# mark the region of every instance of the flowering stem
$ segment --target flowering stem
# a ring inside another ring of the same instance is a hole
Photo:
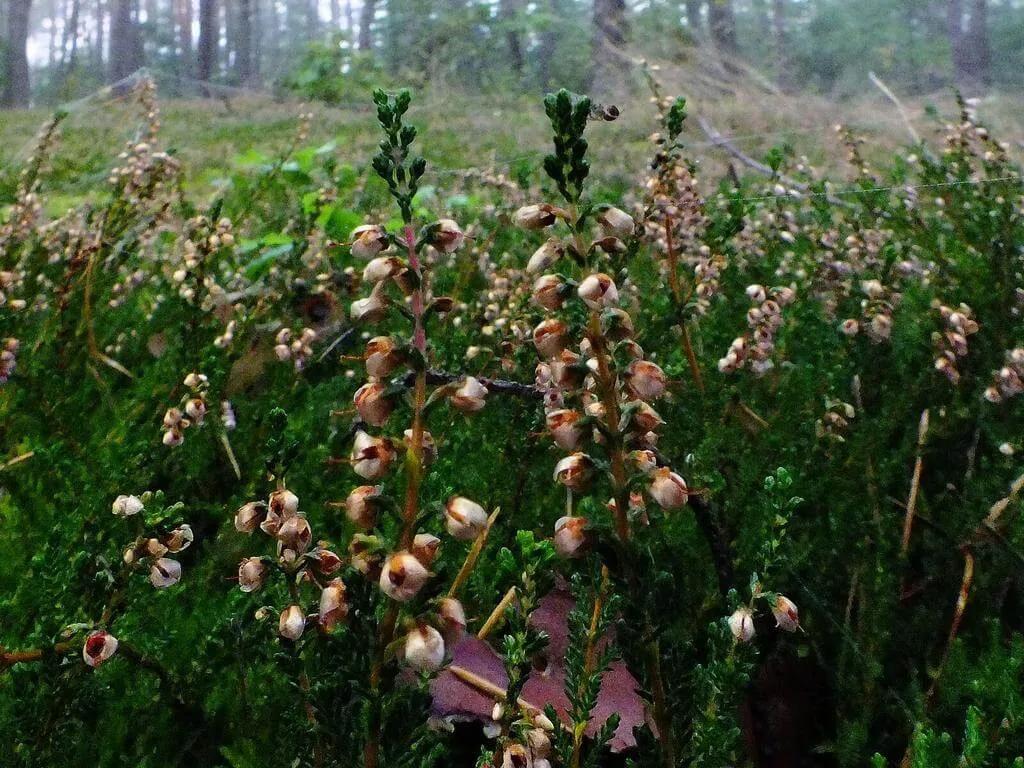
[[[617,536],[622,544],[628,543],[631,537],[631,532],[628,517],[629,496],[620,429],[621,418],[615,380],[610,368],[604,336],[601,331],[599,314],[596,310],[591,313],[588,335],[598,363],[598,387],[609,429],[609,453],[614,490],[615,508],[614,513]]]
[[[407,250],[409,268],[414,274],[417,284],[411,298],[411,307],[413,315],[413,346],[421,354],[416,366],[414,389],[412,433],[405,460],[406,488],[402,530],[399,541],[399,549],[407,549],[411,546],[415,532],[415,524],[418,513],[423,461],[423,413],[426,401],[427,376],[426,361],[427,343],[424,323],[425,301],[422,270],[416,246],[416,234],[412,225],[407,223],[404,229],[404,237]],[[388,649],[393,640],[401,605],[393,599],[389,604],[380,628],[377,651],[371,669],[369,682],[373,698],[370,734],[364,749],[364,768],[377,768],[379,761],[382,710],[379,695],[382,676]]]
[[[699,365],[693,347],[689,330],[683,317],[683,311],[689,297],[683,298],[677,271],[677,257],[675,251],[672,233],[674,222],[671,216],[666,216],[665,228],[666,232],[666,255],[668,270],[668,278],[676,308],[676,313],[682,332],[683,346],[694,382],[699,392],[704,393],[705,389]]]

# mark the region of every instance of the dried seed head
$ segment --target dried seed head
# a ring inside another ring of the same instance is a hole
[[[586,435],[586,430],[578,424],[583,417],[580,413],[570,409],[559,409],[548,412],[546,416],[546,426],[557,446],[567,451],[574,451],[578,450]]]
[[[635,360],[630,363],[626,373],[628,387],[633,396],[642,400],[652,400],[660,398],[665,393],[666,385],[666,376],[663,370],[657,364],[643,360]]]
[[[546,358],[555,358],[564,350],[567,342],[568,327],[564,321],[556,318],[549,318],[537,325],[533,332],[533,342],[540,355]]]
[[[565,285],[557,275],[547,274],[538,278],[533,285],[532,294],[532,301],[539,306],[550,311],[558,310],[563,306]]]

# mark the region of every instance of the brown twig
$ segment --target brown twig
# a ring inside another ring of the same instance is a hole
[[[919,423],[918,437],[915,462],[912,479],[910,493],[908,499],[901,544],[901,554],[905,557],[908,551],[919,491],[923,466],[923,452],[929,425],[929,412],[926,408],[922,413]]]

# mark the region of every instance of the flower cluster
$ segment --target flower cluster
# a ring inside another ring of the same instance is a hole
[[[164,430],[162,440],[163,444],[169,447],[176,447],[182,444],[185,430],[193,426],[197,427],[202,426],[207,413],[209,381],[206,375],[194,372],[187,375],[183,382],[188,391],[182,397],[180,407],[171,407],[165,413],[162,426]]]
[[[312,344],[316,339],[317,335],[315,330],[307,327],[303,328],[300,333],[295,334],[292,329],[285,327],[276,334],[274,352],[280,362],[292,361],[297,372],[303,370],[307,362],[313,353]]]
[[[775,348],[775,334],[783,323],[782,308],[792,303],[795,297],[795,293],[792,288],[785,286],[772,288],[768,290],[756,283],[746,287],[746,293],[753,305],[747,312],[747,322],[751,330],[748,335],[737,337],[732,343],[726,355],[718,361],[718,369],[724,373],[734,373],[746,364],[756,376],[763,376],[775,366],[772,358]]]
[[[825,438],[840,443],[845,441],[844,433],[848,430],[850,421],[856,417],[856,410],[852,404],[827,398],[825,402],[825,412],[815,423],[815,434],[820,439]]]
[[[6,383],[15,370],[17,361],[16,356],[19,345],[19,339],[12,337],[6,337],[0,345],[0,384]]]
[[[968,305],[961,303],[956,310],[935,301],[942,319],[944,328],[942,333],[934,332],[932,339],[938,353],[934,362],[935,369],[944,374],[954,385],[960,381],[960,373],[956,364],[957,360],[966,356],[968,352],[968,338],[979,330],[978,324],[973,318],[973,313]]]
[[[272,570],[276,570],[286,581],[292,601],[279,613],[278,634],[287,640],[298,641],[309,623],[328,633],[346,619],[349,610],[346,598],[346,588],[341,579],[334,576],[342,566],[342,559],[331,550],[326,541],[313,542],[313,532],[305,514],[299,511],[299,498],[283,486],[271,492],[267,501],[251,501],[238,508],[234,518],[235,530],[250,535],[258,529],[276,541],[276,554],[274,558],[254,556],[243,559],[238,568],[239,589],[247,593],[256,592],[263,587]],[[304,610],[300,590],[305,584],[320,592],[316,610]]]
[[[1000,403],[1012,398],[1019,394],[1024,393],[1024,347],[1017,347],[1007,352],[1005,358],[1005,365],[995,373],[993,382],[984,392],[985,399],[992,403]]]
[[[176,560],[165,555],[180,553],[189,547],[195,538],[190,525],[182,523],[160,535],[154,536],[141,535],[124,551],[123,560],[128,567],[148,567],[148,574],[150,582],[154,587],[160,589],[172,586],[180,580],[182,571],[181,564]],[[132,495],[119,495],[112,504],[113,515],[123,518],[136,518],[144,509],[144,503],[139,497]]]

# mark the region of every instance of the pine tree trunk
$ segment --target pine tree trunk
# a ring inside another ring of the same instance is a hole
[[[785,90],[792,85],[789,70],[789,54],[785,20],[785,0],[773,0],[772,30],[773,34],[776,71],[776,78],[780,86]]]
[[[360,21],[358,43],[358,49],[361,51],[370,51],[373,47],[373,27],[376,11],[376,0],[363,0],[360,16]]]
[[[119,80],[129,76],[142,66],[144,58],[141,33],[137,23],[137,11],[136,0],[115,0],[111,25],[110,44],[110,75],[113,80]]]
[[[8,107],[28,107],[30,100],[30,89],[29,68],[27,56],[27,44],[29,21],[31,9],[31,0],[11,0],[8,14],[6,70],[5,86],[2,96],[2,105]]]
[[[703,21],[701,13],[701,8],[702,4],[701,0],[686,0],[685,6],[687,25],[691,34],[696,38],[703,36]]]
[[[197,50],[197,78],[205,82],[210,80],[215,71],[219,29],[216,0],[199,0],[199,36]]]
[[[254,81],[252,46],[253,33],[252,14],[253,0],[238,0],[237,13],[237,52],[236,63],[240,81],[243,86],[250,86]]]
[[[522,42],[520,33],[517,27],[519,10],[519,0],[499,0],[499,18],[506,29],[505,34],[508,51],[508,62],[511,69],[518,78],[522,76],[524,64]]]
[[[178,52],[181,64],[181,69],[185,72],[190,71],[193,54],[192,25],[193,8],[191,0],[172,0],[175,8],[178,37]]]
[[[989,84],[991,59],[987,27],[987,7],[986,0],[971,0],[970,17],[965,29],[964,6],[963,0],[948,0],[947,11],[948,35],[956,83],[963,88],[977,88]]]
[[[708,18],[711,37],[718,47],[725,52],[734,52],[736,48],[736,23],[732,0],[710,0],[708,7]]]
[[[629,27],[625,0],[595,0],[593,23],[593,43],[591,63],[591,77],[593,86],[606,90],[612,87],[623,74],[623,48],[627,40]]]

